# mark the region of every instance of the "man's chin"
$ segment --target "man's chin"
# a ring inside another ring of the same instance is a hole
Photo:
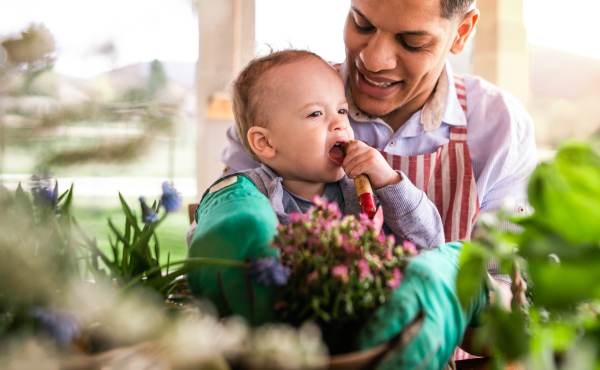
[[[390,102],[384,101],[380,99],[376,99],[367,95],[360,91],[359,94],[354,94],[354,90],[351,88],[352,93],[353,93],[352,97],[355,105],[361,113],[369,117],[376,118],[384,118],[389,115],[401,109],[401,106],[394,106],[394,104]]]

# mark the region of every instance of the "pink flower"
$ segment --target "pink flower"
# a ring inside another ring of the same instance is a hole
[[[382,265],[381,259],[376,255],[371,255],[371,258],[376,267],[376,271],[379,271],[381,269]]]
[[[328,204],[328,202],[324,199],[317,195],[315,195],[312,200],[312,201],[317,208],[327,208]]]
[[[411,256],[415,256],[419,254],[419,253],[414,243],[410,241],[406,240],[404,242],[403,240],[403,245],[402,247],[404,251],[405,252],[409,253]]]
[[[360,282],[363,282],[366,278],[371,276],[372,274],[369,265],[368,261],[365,259],[363,259],[359,261],[357,266],[359,271],[359,278]]]
[[[314,270],[313,272],[307,275],[307,283],[310,284],[319,277],[319,273],[318,270]]]
[[[334,266],[331,270],[331,275],[335,278],[339,278],[343,283],[347,283],[349,280],[347,267],[343,265],[336,265],[338,266]]]
[[[338,235],[336,243],[337,246],[341,246],[348,241],[348,237],[346,235],[342,234],[341,234],[339,235]]]
[[[394,259],[394,257],[391,248],[385,247],[384,254],[385,254],[385,258],[390,261]]]
[[[397,267],[393,269],[393,277],[386,282],[388,287],[392,289],[396,289],[400,286],[403,276],[399,268]]]
[[[371,221],[369,217],[364,213],[360,213],[359,216],[359,220],[363,223],[370,223]]]
[[[332,214],[335,218],[341,217],[341,213],[340,211],[337,203],[332,203],[328,205],[328,209]]]
[[[297,213],[291,213],[289,216],[292,223],[303,221],[306,219],[305,215],[299,212],[295,212]]]
[[[357,250],[355,245],[349,243],[345,245],[344,246],[344,250],[347,254],[351,254],[356,252]]]

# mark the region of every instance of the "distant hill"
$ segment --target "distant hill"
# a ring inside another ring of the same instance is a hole
[[[571,99],[576,99],[585,94],[600,91],[600,59],[596,59],[569,53],[541,46],[532,45],[531,49],[532,67],[532,87],[534,96],[539,94],[549,97],[557,97]]]
[[[115,69],[107,73],[114,84],[127,88],[144,85],[150,73],[150,62],[143,62],[129,65]],[[186,88],[192,88],[195,86],[196,74],[196,63],[178,62],[163,62],[161,61],[169,82],[174,82]]]
[[[534,95],[540,94],[544,96],[575,99],[591,91],[600,91],[600,59],[596,59],[541,46],[531,45],[532,81],[532,90]],[[185,62],[162,62],[164,68],[169,80],[187,88],[195,87],[196,71],[196,64]],[[150,70],[150,63],[135,63],[109,72],[113,80],[118,83],[133,86],[146,80]],[[471,69],[469,54],[470,49],[456,56],[451,56],[451,62],[455,71],[459,73],[468,73]]]

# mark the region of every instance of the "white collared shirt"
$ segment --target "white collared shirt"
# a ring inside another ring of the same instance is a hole
[[[449,62],[445,62],[446,89],[436,89],[435,94],[446,94],[445,101],[440,110],[429,115],[442,116],[441,123],[438,128],[432,131],[426,131],[421,123],[423,109],[418,111],[395,132],[383,120],[365,116],[356,109],[348,92],[350,122],[356,138],[394,155],[412,156],[431,153],[449,142],[449,126],[468,126],[467,142],[471,157],[479,197],[481,212],[492,212],[498,210],[507,198],[513,200],[511,207],[514,214],[529,214],[531,210],[528,204],[526,190],[529,177],[538,163],[533,121],[519,100],[509,93],[478,77],[472,76],[464,76],[467,105],[467,114],[466,118],[456,94],[452,69]],[[249,168],[257,167],[259,163],[251,159],[240,142],[234,124],[228,129],[227,136],[230,144],[223,152],[221,158],[226,167],[224,175]],[[345,63],[340,66],[340,74],[347,83],[347,72]]]

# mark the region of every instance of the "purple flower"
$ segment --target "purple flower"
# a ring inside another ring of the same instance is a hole
[[[179,209],[181,205],[182,201],[181,196],[172,185],[165,181],[162,185],[163,193],[161,198],[161,202],[167,213],[173,212]]]
[[[140,201],[142,212],[142,220],[146,226],[149,226],[153,224],[156,224],[159,220],[158,214],[152,208],[147,205],[144,198],[140,197],[139,199]]]
[[[31,308],[30,314],[33,319],[34,318],[41,328],[44,331],[57,341],[60,345],[67,345],[69,344],[80,335],[82,326],[81,322],[78,316],[75,312],[61,309],[56,309],[53,305],[48,308],[38,307]]]
[[[31,189],[35,206],[51,206],[56,204],[58,196],[58,185],[56,182],[53,191],[52,188],[50,178],[51,178],[49,174],[45,174],[41,176],[39,175],[32,175],[32,187]]]
[[[339,279],[344,283],[348,283],[349,279],[348,274],[348,270],[346,266],[344,265],[335,265],[331,270],[331,274],[334,278],[338,278]]]
[[[274,285],[281,286],[286,285],[291,273],[291,268],[284,266],[274,258],[269,257],[267,258],[250,258],[249,263],[246,269],[246,274],[255,279],[258,283],[269,286]]]

